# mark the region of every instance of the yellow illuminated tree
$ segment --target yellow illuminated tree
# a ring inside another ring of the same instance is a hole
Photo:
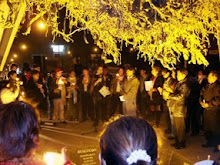
[[[220,27],[220,0],[8,0],[8,5],[11,9],[11,13],[10,18],[0,20],[0,26],[8,27],[13,26],[15,10],[19,10],[20,3],[25,3],[27,7],[27,12],[30,17],[29,28],[25,34],[30,33],[30,28],[32,23],[40,18],[45,20],[47,27],[52,29],[52,33],[54,37],[61,36],[68,42],[73,41],[73,33],[84,30],[90,32],[95,42],[103,51],[105,55],[112,55],[115,63],[120,63],[120,51],[122,47],[118,46],[121,43],[133,45],[134,49],[139,51],[138,56],[144,58],[153,64],[155,60],[159,60],[165,68],[173,68],[181,56],[190,63],[208,65],[205,55],[207,54],[207,49],[210,45],[209,40],[209,35],[213,34],[217,39]],[[58,22],[60,10],[65,10],[65,20],[63,23],[63,29],[58,28],[60,23]],[[4,14],[1,8],[0,16]]]

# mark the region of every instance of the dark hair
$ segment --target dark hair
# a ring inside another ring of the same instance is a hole
[[[16,64],[11,64],[10,69],[12,69],[14,67],[18,67],[18,65]]]
[[[9,77],[13,75],[16,74],[16,71],[10,71],[8,74],[8,78],[11,78]]]
[[[41,66],[37,64],[35,64],[34,63],[33,68],[37,68]]]
[[[188,70],[184,68],[181,68],[176,71],[182,72],[181,73],[186,75],[187,77],[188,73]]]
[[[164,68],[163,67],[162,72],[166,73],[170,73],[171,75],[171,71],[166,68]]]
[[[31,73],[32,76],[40,73],[38,72],[40,71],[35,70],[32,70]]]
[[[36,112],[35,114],[35,112],[30,105],[27,104],[23,102],[12,102],[14,103],[5,104],[0,106],[0,161],[10,160],[14,158],[19,158],[23,157],[28,156],[28,155],[32,149],[36,148],[36,142],[34,142],[34,140],[35,136],[38,140],[39,128]]]
[[[150,124],[148,124],[145,120],[133,117],[127,117],[122,117],[119,119],[109,124],[104,131],[104,132],[101,136],[100,141],[100,145],[101,157],[105,160],[107,165],[127,165],[127,159],[131,154],[134,151],[140,149],[145,150],[149,156],[150,156],[152,161],[148,163],[144,161],[138,160],[137,163],[133,163],[132,165],[156,165],[157,157],[157,138],[155,132]]]
[[[218,80],[219,76],[219,72],[215,70],[213,70],[209,72],[211,73],[215,76],[216,76]]]

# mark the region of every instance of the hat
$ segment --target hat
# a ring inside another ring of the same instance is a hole
[[[55,71],[56,73],[62,71],[62,69],[60,68],[56,68]]]

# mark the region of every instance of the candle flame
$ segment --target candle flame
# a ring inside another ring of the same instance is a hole
[[[49,152],[45,153],[44,157],[44,161],[45,161],[47,165],[60,165],[65,163],[65,161],[63,155],[58,153],[52,152]]]

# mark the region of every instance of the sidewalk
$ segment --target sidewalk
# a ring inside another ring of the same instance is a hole
[[[80,122],[82,123],[65,124],[61,123],[56,125],[55,127],[51,126],[42,126],[40,133],[41,135],[41,142],[40,147],[38,152],[42,154],[43,153],[49,150],[58,152],[64,146],[68,146],[69,149],[78,148],[98,147],[98,143],[99,135],[102,129],[102,124],[97,129],[97,133],[93,126],[91,121]],[[210,155],[211,159],[215,160],[219,159],[220,155],[219,153],[214,153],[211,148],[202,148],[201,146],[204,142],[204,137],[200,135],[198,136],[190,137],[188,134],[187,139],[186,148],[181,150],[177,150],[169,145],[175,142],[167,139],[168,135],[164,134],[164,131],[166,126],[164,116],[162,115],[161,123],[159,128],[154,128],[157,134],[158,139],[159,161],[159,165],[185,165],[189,164],[190,165],[201,160],[207,159],[208,155]]]

